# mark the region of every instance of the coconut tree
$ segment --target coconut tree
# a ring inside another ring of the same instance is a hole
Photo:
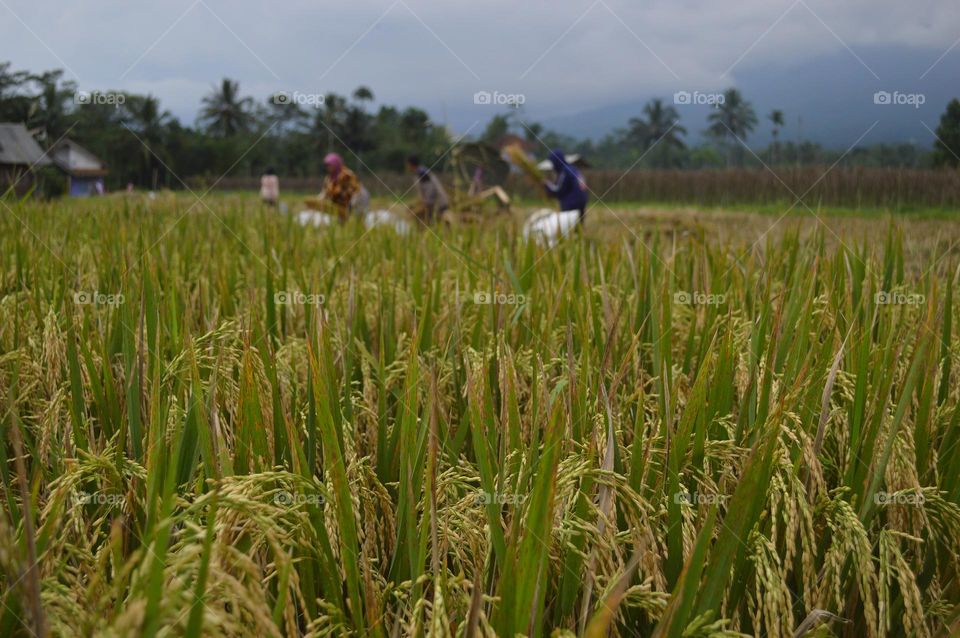
[[[76,92],[76,84],[71,81],[62,81],[63,70],[55,70],[33,76],[29,79],[37,85],[39,90],[30,107],[27,122],[28,127],[40,130],[50,143],[69,130],[69,105]]]
[[[494,114],[481,135],[482,140],[489,143],[494,143],[508,134],[511,128],[514,112],[510,112],[503,114]]]
[[[950,102],[942,116],[936,133],[937,137],[935,145],[934,163],[938,166],[960,167],[960,100],[954,98]]]
[[[681,138],[686,135],[687,130],[679,124],[679,114],[675,108],[665,104],[661,98],[655,98],[645,105],[642,118],[630,118],[627,141],[636,144],[644,153],[652,149],[650,164],[658,168],[667,168],[676,163],[676,151],[682,151],[687,147]]]
[[[530,142],[535,143],[539,143],[545,133],[544,126],[537,122],[533,122],[524,125],[525,131],[525,138]]]
[[[0,65],[0,121],[23,121],[27,119],[32,103],[32,98],[22,90],[30,80],[30,74],[25,71],[13,71],[11,63],[3,61]]]
[[[348,99],[333,92],[325,95],[323,108],[318,110],[314,119],[311,134],[315,142],[315,151],[320,154],[325,153],[334,148],[343,150],[343,146],[348,108]]]
[[[374,100],[374,95],[371,89],[362,85],[354,90],[353,98],[363,107]]]
[[[200,122],[206,125],[211,133],[225,137],[230,137],[238,133],[248,130],[253,118],[251,111],[253,100],[249,97],[241,97],[239,83],[224,77],[219,88],[215,88],[212,93],[203,98],[202,103],[203,107],[199,117]]]
[[[151,95],[142,96],[132,95],[127,97],[124,105],[125,117],[125,125],[135,132],[142,143],[140,151],[141,167],[141,179],[146,179],[145,183],[150,183],[153,188],[157,187],[162,160],[164,164],[169,162],[168,154],[164,144],[164,132],[171,119],[171,113],[161,108],[158,98]]]
[[[373,117],[368,114],[366,105],[374,100],[374,94],[368,87],[360,85],[352,94],[355,104],[342,104],[342,130],[340,136],[345,146],[352,152],[359,155],[376,147],[376,141],[372,135],[371,126]]]
[[[144,96],[129,96],[124,104],[129,124],[145,141],[150,142],[160,141],[162,131],[171,118],[170,112],[161,108],[159,99],[151,95]]]
[[[345,112],[344,128],[342,139],[344,143],[352,153],[360,155],[375,148],[377,140],[372,136],[371,116],[360,107],[352,105]]]
[[[420,149],[430,141],[434,126],[431,122],[428,114],[421,109],[414,107],[408,107],[401,114],[400,122],[402,138],[405,143],[416,148]]]
[[[773,163],[777,162],[779,154],[779,134],[781,129],[785,124],[783,111],[776,109],[770,112],[767,116],[772,125],[772,128],[771,132],[773,140],[771,151],[771,158]]]
[[[309,114],[301,105],[294,101],[277,99],[277,94],[271,94],[266,100],[263,107],[259,109],[261,113],[260,119],[268,128],[272,126],[273,135],[278,136],[292,132],[301,132],[307,124],[309,119]]]
[[[757,124],[758,120],[752,105],[744,99],[741,93],[736,88],[730,88],[723,93],[723,102],[707,117],[710,124],[707,130],[709,134],[728,147],[728,163],[732,161],[740,165],[743,159],[743,146],[747,137]]]

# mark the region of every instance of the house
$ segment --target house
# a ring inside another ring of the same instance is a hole
[[[27,192],[36,182],[35,169],[50,165],[51,161],[24,125],[17,123],[0,123],[0,195],[12,187],[15,193],[20,194]]]
[[[90,151],[68,138],[63,138],[52,146],[49,152],[53,162],[68,178],[68,184],[67,191],[70,196],[83,197],[105,193],[104,178],[107,173],[106,165]]]

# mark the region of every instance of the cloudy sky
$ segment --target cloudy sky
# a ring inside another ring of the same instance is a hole
[[[731,85],[751,87],[760,105],[776,104],[779,95],[795,102],[804,96],[803,84],[837,75],[831,87],[846,101],[858,99],[845,94],[852,82],[861,91],[933,92],[960,93],[960,11],[955,0],[742,0],[731,2],[695,0],[483,0],[368,0],[256,2],[245,0],[169,0],[154,3],[104,0],[63,3],[50,0],[0,0],[0,59],[33,71],[60,67],[85,90],[126,90],[158,95],[167,109],[191,124],[201,98],[222,76],[240,80],[243,92],[262,99],[276,91],[346,94],[362,83],[372,88],[379,102],[422,107],[460,132],[488,119],[496,107],[473,104],[477,90],[522,95],[528,116],[577,128],[579,113],[594,113],[601,127],[616,119],[616,105],[640,104],[651,96],[670,96],[677,91],[716,91]],[[923,113],[931,126],[944,105],[938,102]],[[862,107],[854,100],[845,109],[854,112]]]

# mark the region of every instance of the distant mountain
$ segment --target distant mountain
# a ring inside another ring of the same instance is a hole
[[[786,125],[781,134],[781,140],[811,140],[829,148],[846,149],[869,130],[859,144],[910,142],[926,145],[934,143],[934,136],[924,125],[935,130],[949,100],[960,95],[960,50],[955,50],[943,58],[925,77],[921,77],[944,51],[881,47],[856,51],[858,56],[880,77],[879,81],[849,52],[845,50],[786,68],[760,67],[737,69],[731,84],[737,86],[755,108],[760,122],[748,141],[751,145],[764,146],[771,140],[770,125],[765,116],[773,109],[781,109],[785,115]],[[580,138],[598,138],[626,125],[629,118],[639,116],[646,100],[659,96],[672,103],[673,95],[647,95],[633,101],[605,106],[572,114],[543,116],[539,119],[547,128]],[[688,129],[688,141],[695,142],[702,136],[710,106],[677,105],[682,124]],[[918,109],[910,104],[874,104],[874,94],[879,91],[889,92],[891,101],[911,102],[911,94],[923,94]],[[527,119],[538,120],[537,114],[528,112]],[[698,87],[683,87],[691,92]]]

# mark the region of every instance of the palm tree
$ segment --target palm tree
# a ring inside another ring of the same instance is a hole
[[[430,121],[429,115],[424,111],[415,107],[408,107],[401,114],[400,119],[401,139],[407,144],[416,148],[422,147],[429,137],[433,126]]]
[[[27,123],[28,127],[32,129],[39,129],[42,137],[51,142],[68,131],[69,104],[76,92],[76,86],[72,81],[62,82],[63,70],[45,72],[39,75],[30,77],[31,81],[38,85],[39,91],[30,106]]]
[[[942,115],[936,133],[937,138],[935,143],[934,164],[940,166],[956,167],[960,166],[960,100],[954,98],[949,102],[945,111]]]
[[[309,117],[307,111],[299,104],[291,100],[276,100],[276,94],[271,94],[265,102],[266,107],[262,111],[262,119],[268,126],[274,126],[274,134],[279,136],[286,132],[295,132],[303,130]]]
[[[253,118],[250,112],[253,101],[251,97],[240,97],[239,83],[228,78],[224,78],[219,89],[216,89],[202,100],[203,108],[200,114],[199,120],[206,125],[211,132],[226,137],[248,130]]]
[[[353,98],[363,106],[375,99],[372,91],[368,87],[360,85],[353,93]]]
[[[723,93],[724,101],[707,117],[710,124],[707,132],[728,146],[728,163],[733,159],[738,164],[742,164],[743,152],[743,146],[748,135],[755,127],[758,120],[751,104],[745,100],[738,90],[732,87]]]
[[[642,111],[645,118],[630,118],[629,123],[630,128],[627,133],[627,140],[639,146],[644,153],[656,145],[656,151],[651,158],[651,164],[658,168],[666,168],[674,164],[674,151],[683,151],[686,147],[681,137],[686,135],[687,131],[683,126],[679,125],[679,115],[675,108],[664,104],[662,99],[656,98],[647,103]]]
[[[124,109],[129,128],[133,130],[142,142],[141,147],[141,168],[140,177],[143,183],[150,183],[155,190],[157,187],[162,159],[165,164],[170,160],[164,144],[164,132],[171,119],[171,114],[167,111],[161,109],[159,100],[152,95],[142,96],[131,95],[127,98],[124,104]]]
[[[372,117],[359,107],[351,105],[346,111],[342,139],[344,143],[350,151],[358,156],[376,147],[376,141],[372,134],[371,125]]]
[[[171,118],[170,112],[161,109],[159,100],[155,96],[147,95],[145,96],[129,96],[124,105],[129,120],[132,126],[145,141],[158,141],[162,131]]]
[[[513,112],[509,112],[505,114],[494,114],[481,135],[481,140],[490,144],[494,144],[509,133],[511,127]]]
[[[345,133],[348,104],[347,99],[335,93],[330,93],[325,96],[323,108],[317,111],[312,130],[312,134],[316,142],[316,151],[321,154],[328,152],[335,147],[342,150],[341,142]]]
[[[525,138],[530,142],[539,144],[544,134],[544,126],[537,122],[533,122],[524,125],[525,131]]]
[[[32,105],[32,98],[24,93],[21,89],[30,81],[30,74],[24,71],[12,71],[12,65],[8,62],[0,62],[0,121],[23,121],[27,119]]]
[[[29,78],[29,73],[22,71],[11,71],[12,65],[10,62],[0,62],[0,100],[7,99],[7,91],[12,88],[15,91],[25,83]]]
[[[376,144],[371,132],[371,125],[372,117],[367,113],[366,104],[374,100],[374,94],[368,87],[361,85],[353,92],[352,96],[357,105],[348,105],[345,100],[341,105],[332,105],[342,111],[340,118],[341,129],[338,134],[346,148],[353,153],[359,155],[374,148]]]
[[[771,132],[773,139],[772,150],[771,154],[773,163],[776,163],[779,149],[779,141],[778,139],[780,130],[785,124],[783,111],[775,109],[767,116],[773,127]]]

